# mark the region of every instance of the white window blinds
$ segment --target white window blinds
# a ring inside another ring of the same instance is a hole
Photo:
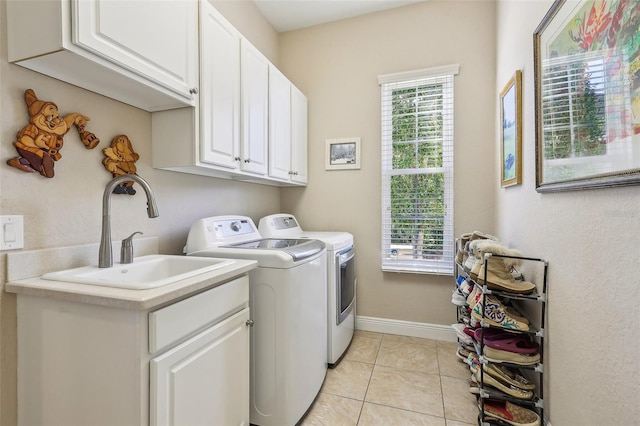
[[[382,115],[382,270],[389,271],[441,274],[453,274],[454,239],[453,234],[453,140],[454,105],[453,78],[458,72],[458,65],[380,76]]]

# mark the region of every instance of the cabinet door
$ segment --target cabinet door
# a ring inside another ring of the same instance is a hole
[[[262,175],[267,174],[268,119],[269,79],[269,61],[252,45],[247,40],[241,39],[241,87],[242,109],[242,151],[241,170]]]
[[[249,425],[249,327],[246,323],[249,319],[249,309],[248,308],[217,324],[182,344],[151,360],[150,365],[150,401],[151,425]]]
[[[303,93],[294,86],[292,86],[291,97],[292,131],[291,157],[293,174],[291,176],[291,180],[297,183],[306,184],[308,180],[307,163],[307,154],[308,132],[307,119],[308,104],[307,100]]]
[[[240,157],[239,143],[240,79],[240,35],[234,27],[206,1],[201,1],[201,35],[200,128],[200,150],[202,162],[232,169],[238,169]]]
[[[278,70],[274,66],[270,66],[269,71],[269,175],[272,177],[286,180],[290,180],[291,171],[291,84],[287,78]]]
[[[189,92],[197,87],[198,71],[198,49],[197,40],[198,16],[197,1],[191,0],[175,1],[141,0],[116,1],[112,0],[72,0],[72,42],[120,66],[157,83],[189,99],[194,99],[194,94]]]

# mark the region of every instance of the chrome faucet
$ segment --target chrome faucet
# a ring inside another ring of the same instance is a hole
[[[112,244],[111,233],[110,214],[111,206],[111,196],[113,191],[117,185],[124,181],[134,181],[140,184],[144,190],[147,198],[147,212],[149,218],[154,218],[159,216],[153,192],[147,181],[135,174],[125,174],[115,178],[107,184],[103,194],[102,217],[102,227],[101,240],[99,250],[99,268],[107,268],[113,266]]]

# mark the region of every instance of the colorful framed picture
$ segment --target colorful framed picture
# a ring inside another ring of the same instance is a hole
[[[522,72],[518,70],[500,93],[501,140],[500,138],[501,152],[501,186],[506,187],[518,184],[521,184],[522,174]]]
[[[576,190],[640,184],[640,79],[640,39],[638,32],[640,9],[636,1],[618,0],[556,0],[534,33],[534,44],[536,127],[536,188],[538,192]]]
[[[360,159],[361,155],[360,142],[360,137],[354,137],[352,138],[330,139],[326,140],[326,161],[325,170],[360,169]]]

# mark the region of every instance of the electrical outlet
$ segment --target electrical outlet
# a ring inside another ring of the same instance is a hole
[[[23,215],[2,215],[0,218],[0,250],[7,250],[22,249],[24,245]]]

